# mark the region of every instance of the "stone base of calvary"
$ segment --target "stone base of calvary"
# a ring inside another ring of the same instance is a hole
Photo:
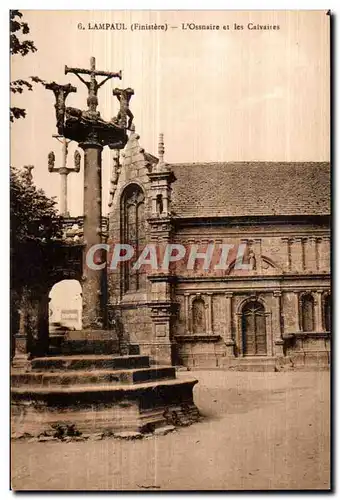
[[[117,97],[120,104],[119,114],[109,122],[104,121],[97,110],[98,102],[98,89],[108,80],[121,77],[121,72],[114,73],[95,70],[95,59],[91,58],[90,70],[65,67],[65,74],[71,73],[77,76],[88,88],[87,111],[65,106],[66,96],[77,89],[70,84],[60,86],[54,82],[45,85],[46,89],[53,91],[56,99],[55,105],[58,135],[66,140],[75,140],[84,151],[84,213],[82,255],[83,315],[83,332],[70,332],[63,338],[56,337],[44,340],[45,348],[29,350],[30,341],[24,328],[16,337],[16,350],[11,374],[12,420],[12,436],[29,436],[89,433],[149,432],[165,426],[187,425],[198,420],[199,414],[193,400],[193,388],[197,380],[188,376],[178,379],[174,366],[150,366],[150,358],[139,354],[139,346],[131,345],[114,329],[104,329],[107,323],[104,310],[105,294],[105,270],[94,270],[86,265],[86,255],[93,246],[102,243],[103,238],[101,209],[102,203],[101,161],[103,147],[108,146],[113,150],[123,149],[128,141],[127,131],[132,129],[133,116],[129,108],[129,103],[133,89],[113,89],[113,95]],[[96,80],[99,76],[105,77],[99,84]],[[82,75],[89,75],[91,80],[85,80]],[[54,162],[54,158],[49,157],[49,164]],[[103,254],[100,259],[105,262]]]

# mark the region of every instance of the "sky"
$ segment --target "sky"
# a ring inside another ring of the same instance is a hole
[[[157,155],[158,134],[165,133],[165,159],[168,163],[228,161],[328,161],[330,153],[329,141],[330,113],[329,18],[324,11],[70,11],[41,11],[22,11],[38,51],[25,57],[13,56],[11,62],[11,79],[36,75],[45,80],[74,84],[79,91],[68,98],[66,105],[86,109],[86,88],[73,74],[64,75],[64,65],[89,68],[90,57],[95,56],[98,70],[123,71],[123,80],[110,80],[99,90],[99,109],[103,119],[109,120],[118,112],[118,103],[111,92],[114,87],[132,87],[135,91],[130,104],[141,146],[148,152]],[[13,98],[12,105],[26,107],[27,117],[12,124],[11,137],[11,165],[18,167],[32,163],[34,182],[50,196],[59,196],[60,184],[59,174],[47,172],[47,154],[55,150],[56,166],[62,161],[61,144],[51,137],[56,133],[53,93],[38,85],[33,90]],[[82,215],[83,170],[68,176],[68,204],[71,215]],[[103,153],[103,215],[108,213],[110,166],[110,151],[106,147]],[[86,28],[90,24],[124,22],[128,29],[124,31],[78,29],[79,22]],[[130,31],[130,23],[169,23],[168,31]],[[230,30],[182,30],[187,23],[229,25]],[[247,23],[279,25],[279,30],[250,30]],[[72,167],[75,143],[70,143],[69,163]],[[245,26],[243,30],[233,30],[234,24]]]

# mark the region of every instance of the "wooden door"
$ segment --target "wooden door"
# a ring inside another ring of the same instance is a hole
[[[242,317],[242,330],[243,354],[251,356],[258,355],[266,355],[267,353],[266,319],[264,308],[259,302],[253,302],[246,305],[243,310]]]

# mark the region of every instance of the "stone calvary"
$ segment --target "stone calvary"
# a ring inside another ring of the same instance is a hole
[[[56,275],[51,277],[51,282],[34,294],[29,291],[20,313],[20,328],[15,339],[15,349],[11,377],[12,419],[12,435],[54,435],[62,429],[65,435],[71,428],[73,434],[90,433],[105,433],[121,435],[125,433],[140,433],[189,424],[199,419],[199,413],[193,401],[193,389],[198,380],[189,376],[178,378],[172,360],[168,331],[172,310],[166,291],[158,290],[157,279],[149,281],[154,289],[154,299],[150,303],[155,319],[149,333],[155,348],[147,353],[124,330],[119,312],[108,305],[108,287],[105,266],[95,270],[85,264],[85,258],[91,248],[105,242],[102,219],[102,149],[107,146],[113,151],[115,158],[128,142],[128,132],[134,137],[133,114],[128,106],[134,90],[114,88],[113,96],[117,97],[120,107],[118,114],[110,121],[103,120],[98,110],[98,90],[109,80],[123,77],[121,72],[97,71],[93,56],[89,69],[65,67],[65,74],[76,75],[88,90],[87,107],[86,111],[66,106],[66,100],[69,94],[77,90],[72,84],[60,85],[54,82],[45,84],[46,89],[54,92],[57,132],[63,143],[63,167],[56,170],[54,153],[49,154],[49,171],[61,173],[62,214],[67,222],[67,176],[72,169],[66,167],[68,141],[76,141],[84,153],[84,207],[81,239],[71,246],[78,263],[73,269],[67,251],[56,265]],[[60,335],[49,335],[46,314],[46,291],[57,277],[77,277],[81,283],[83,304],[82,330]],[[161,161],[152,174],[160,185],[172,176]],[[75,172],[80,170],[80,153],[75,153]]]

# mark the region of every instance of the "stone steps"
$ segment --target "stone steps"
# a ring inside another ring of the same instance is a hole
[[[113,354],[75,354],[70,352],[65,355],[58,355],[33,358],[27,366],[12,370],[11,405],[12,435],[49,436],[74,434],[75,430],[81,433],[118,433],[127,431],[147,433],[165,425],[188,425],[199,419],[199,413],[193,401],[193,387],[198,381],[191,376],[176,378],[176,368],[172,366],[150,366],[149,356],[135,355],[120,356]]]
[[[110,355],[81,355],[55,356],[35,358],[31,361],[31,366],[33,371],[39,371],[43,370],[47,371],[66,370],[111,370],[123,369],[146,368],[150,368],[149,356],[134,355],[120,356],[112,354]]]
[[[53,436],[61,432],[66,436],[71,430],[71,436],[76,432],[83,434],[100,434],[117,435],[121,432],[149,433],[168,425],[180,426],[192,424],[200,419],[200,414],[193,401],[193,387],[198,381],[191,377],[184,380],[167,380],[140,384],[115,386],[111,385],[67,387],[38,389],[36,387],[12,388],[11,425],[13,437],[27,436],[25,437]]]
[[[161,367],[155,368],[142,368],[123,370],[92,370],[88,371],[78,370],[72,370],[49,372],[39,372],[33,371],[24,373],[20,371],[12,371],[11,375],[12,387],[19,387],[24,385],[35,386],[46,386],[50,387],[56,385],[63,386],[96,384],[99,386],[109,384],[134,384],[158,380],[171,379],[175,379],[175,367]]]
[[[193,377],[189,376],[189,377],[179,379],[161,380],[150,381],[142,383],[121,385],[111,384],[85,385],[76,385],[71,387],[57,386],[44,387],[32,385],[29,385],[17,387],[12,387],[12,396],[15,400],[20,399],[20,395],[26,396],[31,394],[34,395],[47,396],[54,395],[71,396],[74,404],[80,402],[74,398],[86,395],[94,395],[99,396],[101,393],[110,396],[113,394],[139,393],[142,391],[149,392],[153,392],[155,397],[156,397],[158,391],[163,388],[172,388],[182,386],[182,387],[195,385],[198,381]],[[99,398],[96,398],[96,402],[99,402]]]
[[[119,344],[118,340],[108,339],[82,339],[67,339],[63,336],[54,336],[54,338],[50,338],[49,351],[49,355],[68,355],[69,353],[76,354],[104,354],[109,352],[115,354],[119,354]]]

